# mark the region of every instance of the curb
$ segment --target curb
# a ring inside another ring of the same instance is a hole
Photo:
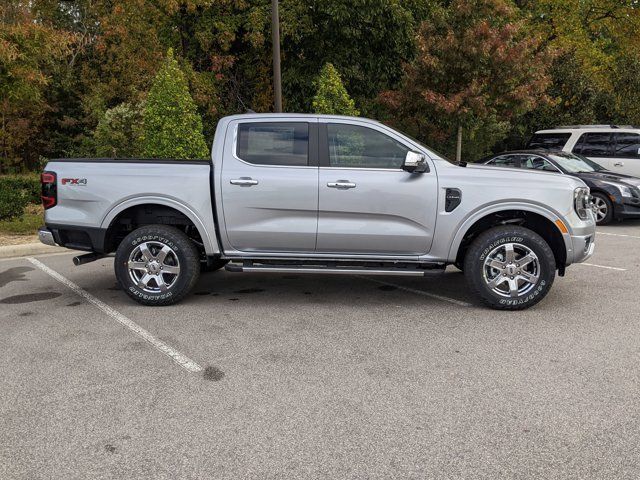
[[[0,258],[7,258],[46,254],[52,253],[67,252],[71,253],[73,250],[68,249],[61,247],[56,247],[50,246],[40,243],[32,243],[26,244],[4,246],[0,246]]]

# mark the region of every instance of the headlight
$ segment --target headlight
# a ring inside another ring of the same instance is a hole
[[[632,188],[628,186],[621,185],[621,184],[603,181],[606,184],[614,187],[618,189],[623,197],[630,198],[634,197]]]
[[[589,192],[589,188],[585,187],[579,187],[574,190],[574,208],[576,212],[580,219],[584,220],[588,220],[588,212],[591,207],[591,201]]]
[[[617,187],[620,191],[622,196],[630,198],[633,197],[632,191],[630,187],[620,185],[616,185]]]

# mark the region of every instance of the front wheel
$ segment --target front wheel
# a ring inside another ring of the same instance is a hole
[[[553,252],[545,240],[536,233],[526,228],[517,226],[498,226],[485,231],[474,240],[467,251],[464,262],[464,271],[469,288],[487,305],[494,309],[509,310],[519,310],[529,308],[543,299],[551,288],[555,277],[556,266]]]
[[[608,224],[612,221],[613,217],[613,205],[609,198],[605,195],[601,193],[592,193],[593,201],[596,220],[596,225],[604,225]]]
[[[118,246],[114,263],[116,277],[122,288],[131,298],[144,305],[161,306],[177,303],[188,294],[195,285],[200,275],[200,262],[197,248],[185,233],[174,227],[163,225],[150,225],[133,230]]]

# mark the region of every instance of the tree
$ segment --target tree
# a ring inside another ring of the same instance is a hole
[[[317,87],[317,92],[312,102],[313,111],[322,114],[334,114],[354,116],[358,116],[359,112],[355,107],[355,103],[349,96],[343,84],[339,73],[331,63],[327,63],[322,69],[320,74],[316,81]]]
[[[374,100],[381,91],[396,87],[403,74],[402,65],[411,59],[414,53],[414,37],[416,24],[411,9],[401,0],[298,0],[282,3],[283,97],[287,111],[310,111],[314,90],[315,74],[321,65],[332,63],[341,74],[345,87],[365,114],[372,115],[375,105]],[[291,27],[285,27],[287,21],[294,22]]]
[[[36,22],[26,2],[11,0],[0,5],[0,173],[7,169],[22,170],[33,166],[38,156],[36,147],[42,144],[37,134],[45,115],[50,109],[45,94],[51,80],[51,74],[68,53],[73,37],[65,32],[60,32],[41,22]]]
[[[566,124],[605,123],[638,123],[640,119],[640,103],[637,99],[637,93],[640,82],[637,72],[640,65],[640,37],[636,34],[640,28],[640,5],[637,1],[599,0],[519,0],[518,3],[531,20],[531,27],[541,36],[544,46],[555,51],[557,56],[550,71],[552,81],[547,93],[551,101],[542,105],[515,122],[511,136],[515,141],[510,144],[517,147],[537,129]]]
[[[96,155],[99,157],[136,157],[142,154],[143,110],[142,105],[136,104],[123,103],[106,111],[97,126],[94,135],[94,140],[96,147]]]
[[[157,158],[207,158],[209,153],[202,131],[202,121],[196,110],[196,106],[190,94],[185,76],[180,69],[171,49],[169,48],[165,62],[155,77],[144,108],[143,151],[146,156]]]
[[[459,146],[464,128],[473,141],[465,145],[466,157],[480,156],[508,131],[511,119],[523,114],[546,100],[545,91],[549,83],[547,72],[550,57],[546,50],[540,48],[540,41],[526,26],[525,20],[519,17],[517,11],[508,0],[452,0],[448,5],[434,8],[429,19],[421,24],[417,38],[417,55],[414,61],[406,65],[403,83],[399,89],[385,92],[380,98],[390,109],[395,121],[413,134],[434,144],[444,146],[447,151],[453,150],[452,140],[456,131]],[[458,147],[456,157],[460,160],[461,153]]]

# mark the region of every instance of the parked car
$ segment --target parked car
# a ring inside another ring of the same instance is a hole
[[[602,225],[610,223],[613,219],[640,218],[640,179],[632,176],[611,172],[595,162],[581,155],[555,150],[524,150],[503,153],[486,157],[480,163],[506,167],[553,172],[576,177],[584,181],[590,190],[594,205],[597,224]]]
[[[183,299],[195,285],[202,267],[210,270],[224,267],[230,272],[279,272],[422,276],[443,271],[449,263],[463,267],[470,290],[492,308],[513,310],[531,307],[547,295],[557,273],[564,275],[566,266],[586,260],[594,251],[595,221],[588,200],[588,189],[582,180],[568,176],[453,164],[418,142],[382,124],[368,119],[335,116],[282,114],[247,114],[222,118],[217,125],[210,161],[165,160],[65,159],[49,161],[42,176],[46,226],[39,232],[42,242],[92,252],[74,259],[78,265],[115,251],[114,271],[123,291],[144,305],[168,305]]]
[[[629,126],[605,125],[583,125],[581,126],[570,126],[538,131],[534,134],[527,145],[529,149],[543,148],[548,149],[556,149],[583,155],[611,171],[640,177],[640,128]]]

